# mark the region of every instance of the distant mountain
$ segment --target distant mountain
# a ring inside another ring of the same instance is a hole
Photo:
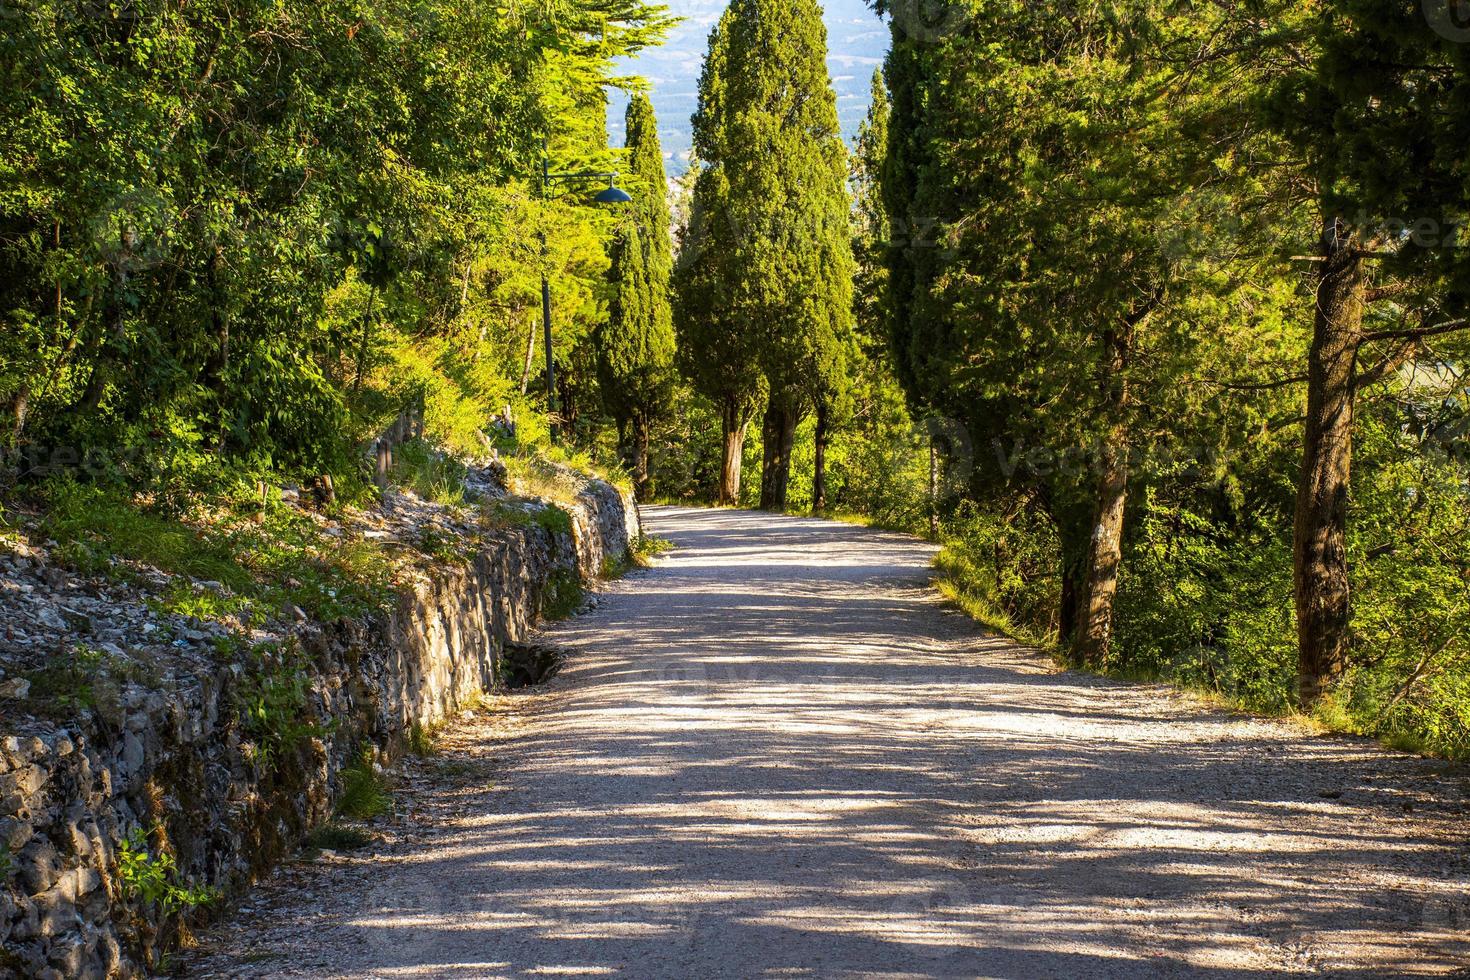
[[[697,87],[710,33],[726,6],[725,0],[666,0],[672,14],[687,18],[671,33],[668,43],[622,65],[624,71],[646,77],[652,86],[651,96],[660,124],[660,135],[671,176],[677,176],[687,169],[691,143],[690,118],[696,109]],[[880,65],[888,47],[889,29],[862,0],[830,0],[825,4],[829,49],[829,65],[838,99],[839,113],[845,135],[851,141],[867,111],[872,71]],[[609,111],[609,129],[612,145],[622,146],[625,98],[614,92]]]

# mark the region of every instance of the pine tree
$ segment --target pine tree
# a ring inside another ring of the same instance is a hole
[[[638,498],[645,501],[651,493],[649,456],[650,426],[670,400],[675,348],[671,293],[672,257],[667,181],[653,107],[641,92],[632,98],[626,112],[627,183],[634,200],[613,241],[610,279],[614,289],[608,321],[595,332],[599,379],[605,406],[617,423],[625,461],[633,475]]]

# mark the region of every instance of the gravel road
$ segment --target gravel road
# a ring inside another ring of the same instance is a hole
[[[740,512],[647,508],[649,529],[679,546],[656,567],[612,584],[598,609],[552,629],[547,638],[569,651],[565,671],[537,693],[505,698],[446,737],[445,754],[410,771],[402,818],[375,852],[295,866],[264,887],[186,963],[192,976],[424,977],[619,976],[659,978],[858,977],[1261,977],[1297,973],[1351,978],[1447,974],[1470,965],[1470,862],[1464,771],[1384,751],[1368,741],[1315,737],[1287,724],[1232,715],[1156,686],[1127,686],[1065,672],[945,609],[926,585],[931,548],[911,539],[837,524]]]

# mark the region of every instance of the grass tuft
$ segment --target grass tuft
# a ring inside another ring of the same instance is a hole
[[[422,499],[446,506],[457,507],[465,504],[465,480],[469,470],[463,462],[434,448],[423,440],[411,440],[394,448],[392,477],[396,483],[411,490]]]
[[[374,839],[373,835],[361,828],[348,826],[333,822],[321,826],[312,831],[306,841],[307,848],[312,851],[328,850],[335,851],[350,851],[363,849],[372,843]]]
[[[339,816],[360,820],[371,820],[391,810],[393,801],[385,779],[374,764],[372,746],[364,746],[356,762],[342,770],[342,794],[335,810]]]
[[[434,755],[437,750],[437,739],[435,730],[429,726],[425,726],[418,722],[414,722],[410,729],[408,739],[408,749],[413,755],[423,758]]]

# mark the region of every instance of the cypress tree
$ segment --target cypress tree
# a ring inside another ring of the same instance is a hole
[[[653,106],[641,92],[630,101],[626,114],[627,185],[634,200],[612,244],[610,278],[614,289],[608,321],[597,330],[595,339],[604,404],[617,423],[623,456],[634,477],[638,498],[645,501],[651,492],[649,455],[650,425],[668,403],[672,383],[675,343],[670,287],[672,260],[667,184]]]
[[[1076,18],[1056,19],[1039,8],[1000,5],[979,10],[962,31],[936,42],[895,33],[887,71],[893,99],[882,185],[896,244],[888,251],[890,330],[898,372],[915,410],[928,409],[962,421],[973,446],[996,447],[996,454],[976,453],[969,478],[977,499],[1010,497],[1042,512],[1056,534],[1059,586],[1058,630],[1077,660],[1101,667],[1109,662],[1131,492],[1149,475],[1138,466],[1195,428],[1202,446],[1228,441],[1226,405],[1211,389],[1180,382],[1203,375],[1212,362],[1240,363],[1260,355],[1250,316],[1276,322],[1280,292],[1268,277],[1220,276],[1218,257],[1230,251],[1231,229],[1211,215],[1237,213],[1257,195],[1262,179],[1209,147],[1230,145],[1249,161],[1258,142],[1236,118],[1231,66],[1181,73],[1175,52],[1190,49],[1216,25],[1169,5],[1082,6]],[[1039,464],[1001,459],[1002,446],[1024,447]],[[979,38],[995,46],[985,59],[971,56]],[[1165,436],[1154,420],[1175,419]]]
[[[728,156],[725,109],[728,28],[732,15],[728,9],[710,36],[709,51],[700,81],[698,110],[693,118],[693,145],[697,168],[691,197],[689,223],[683,234],[675,278],[681,367],[698,391],[717,405],[722,423],[722,456],[718,503],[738,503],[745,436],[763,387],[751,322],[738,314],[744,284],[738,253],[740,218],[733,212],[727,170],[718,163]]]
[[[725,340],[742,358],[753,355],[765,379],[766,395],[761,507],[780,510],[785,508],[792,445],[800,419],[845,386],[852,326],[852,260],[844,146],[841,141],[835,98],[827,73],[825,29],[816,0],[734,0],[714,38],[695,122],[696,149],[705,165],[695,192],[696,229],[706,276],[688,280],[701,285],[691,303],[711,305],[724,324]],[[726,364],[740,372],[744,363]],[[726,63],[741,70],[724,72]]]
[[[1311,60],[1300,59],[1303,70],[1285,75],[1267,106],[1267,121],[1293,143],[1293,161],[1304,161],[1298,184],[1315,189],[1317,248],[1311,303],[1313,334],[1306,365],[1307,398],[1293,543],[1298,642],[1298,697],[1308,709],[1332,691],[1351,665],[1353,617],[1348,522],[1358,404],[1372,385],[1393,379],[1408,363],[1451,359],[1428,348],[1470,328],[1470,265],[1457,227],[1470,207],[1462,150],[1470,127],[1470,69],[1463,30],[1448,3],[1401,4],[1392,0],[1338,0],[1310,8],[1300,35],[1310,39]]]

